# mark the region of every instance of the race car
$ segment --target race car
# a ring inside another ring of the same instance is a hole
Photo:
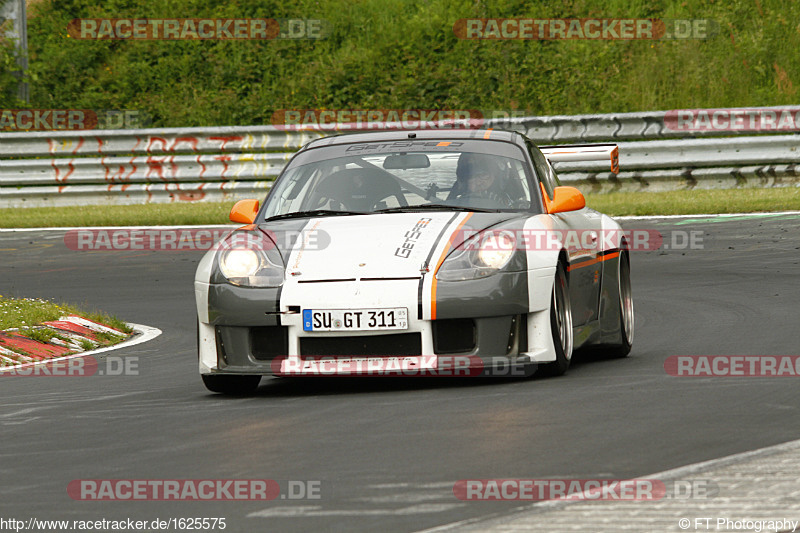
[[[608,159],[612,171],[618,171],[616,145],[538,147],[521,133],[489,129],[396,131],[344,134],[313,140],[295,154],[274,183],[262,205],[258,200],[241,200],[231,209],[230,220],[243,225],[223,239],[201,259],[195,277],[199,371],[208,390],[240,395],[255,390],[263,376],[382,375],[499,375],[518,370],[556,375],[566,372],[575,349],[592,345],[621,358],[630,352],[635,331],[628,242],[624,231],[613,219],[587,207],[579,189],[561,185],[551,162]]]

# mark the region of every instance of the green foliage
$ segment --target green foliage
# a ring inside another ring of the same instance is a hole
[[[33,340],[43,343],[49,343],[52,338],[56,338],[61,340],[65,340],[64,336],[58,335],[56,331],[50,328],[44,328],[38,329],[26,328],[19,332]]]
[[[275,110],[317,108],[379,109],[436,108],[494,110],[524,110],[534,114],[567,114],[687,108],[795,104],[800,80],[800,3],[771,0],[686,0],[680,3],[661,0],[564,0],[545,2],[514,0],[299,0],[292,2],[242,0],[220,3],[209,0],[113,0],[101,3],[88,0],[45,0],[31,5],[28,23],[32,108],[134,109],[152,114],[154,126],[196,126],[269,124]],[[457,19],[477,17],[558,17],[713,19],[721,32],[710,39],[643,41],[530,41],[458,40],[452,29]],[[180,18],[221,17],[318,18],[330,21],[333,32],[326,40],[218,41],[96,41],[73,39],[66,32],[72,18]],[[8,78],[8,52],[0,51],[0,105],[9,107],[8,91],[16,81]]]
[[[15,108],[23,105],[16,97],[19,80],[14,74],[19,68],[16,62],[12,43],[0,40],[0,109],[7,108]]]

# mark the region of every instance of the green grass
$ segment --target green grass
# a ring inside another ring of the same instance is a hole
[[[105,324],[128,333],[133,329],[116,317],[104,313],[84,311],[74,306],[37,298],[12,298],[0,296],[0,331],[12,328],[25,328],[41,324],[48,321],[58,320],[62,316],[73,314],[98,322]],[[51,334],[47,339],[51,338],[55,332],[51,330],[43,329],[41,330],[29,330],[20,332],[30,337],[47,335],[48,330]]]
[[[58,335],[56,331],[50,328],[44,328],[36,329],[26,328],[20,330],[19,333],[38,342],[47,343],[54,337],[63,340],[67,340],[62,336]]]
[[[800,187],[792,188],[707,190],[690,190],[652,193],[646,192],[624,193],[594,194],[586,196],[587,206],[612,216],[637,215],[670,215],[693,214],[735,213],[800,210]]]
[[[114,344],[122,341],[125,337],[117,335],[112,333],[103,332],[99,332],[95,334],[96,339],[103,344]]]
[[[222,224],[229,223],[228,216],[231,208],[235,202],[209,203],[180,203],[113,206],[87,206],[10,209],[0,209],[0,217],[2,227],[11,228],[80,226],[124,226],[191,225]]]
[[[126,323],[115,316],[97,312],[83,312],[79,314],[83,317],[93,321],[101,323],[128,334],[133,332],[133,328]],[[114,336],[114,334],[108,334],[102,333],[102,335],[110,335]]]
[[[586,196],[589,207],[610,215],[660,215],[752,212],[800,210],[800,188],[705,190],[690,190],[654,193],[649,192],[592,194]],[[135,206],[93,206],[53,208],[0,209],[0,215],[4,228],[127,225],[135,226],[224,224],[233,202],[219,203],[165,204],[151,204]]]
[[[80,339],[79,342],[84,351],[89,351],[93,349],[96,345],[91,341],[87,339]]]
[[[5,330],[11,328],[19,328],[36,325],[48,321],[55,320],[71,312],[67,306],[63,306],[47,300],[30,298],[7,298],[0,296],[0,330]]]

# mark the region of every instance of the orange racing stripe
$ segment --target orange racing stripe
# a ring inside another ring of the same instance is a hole
[[[433,271],[433,276],[431,284],[431,320],[436,320],[436,292],[437,282],[436,275],[441,265],[444,261],[453,243],[455,237],[466,222],[474,214],[470,212],[452,233],[436,265],[436,267]]]
[[[571,271],[577,268],[588,266],[611,259],[615,258],[619,256],[619,251],[614,252],[606,254],[591,260],[581,262],[568,266],[567,271]]]

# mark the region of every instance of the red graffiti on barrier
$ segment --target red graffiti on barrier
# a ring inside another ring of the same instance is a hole
[[[197,137],[178,137],[174,141],[170,151],[175,151],[179,143],[186,143],[190,144],[192,151],[197,151],[198,149],[197,144],[198,146],[199,141]]]
[[[199,166],[201,167],[200,172],[198,178],[201,179],[207,168],[205,164],[202,162],[201,157],[199,154],[197,157],[196,155],[196,160]]]
[[[208,138],[209,141],[220,141],[221,143],[220,150],[226,150],[226,146],[228,142],[240,141],[244,140],[242,136],[213,136]]]
[[[229,166],[227,162],[233,159],[232,156],[226,155],[219,155],[214,157],[214,159],[222,162],[223,166],[223,170],[220,174],[220,177],[223,181],[227,179],[225,175],[226,171],[228,170]]]

